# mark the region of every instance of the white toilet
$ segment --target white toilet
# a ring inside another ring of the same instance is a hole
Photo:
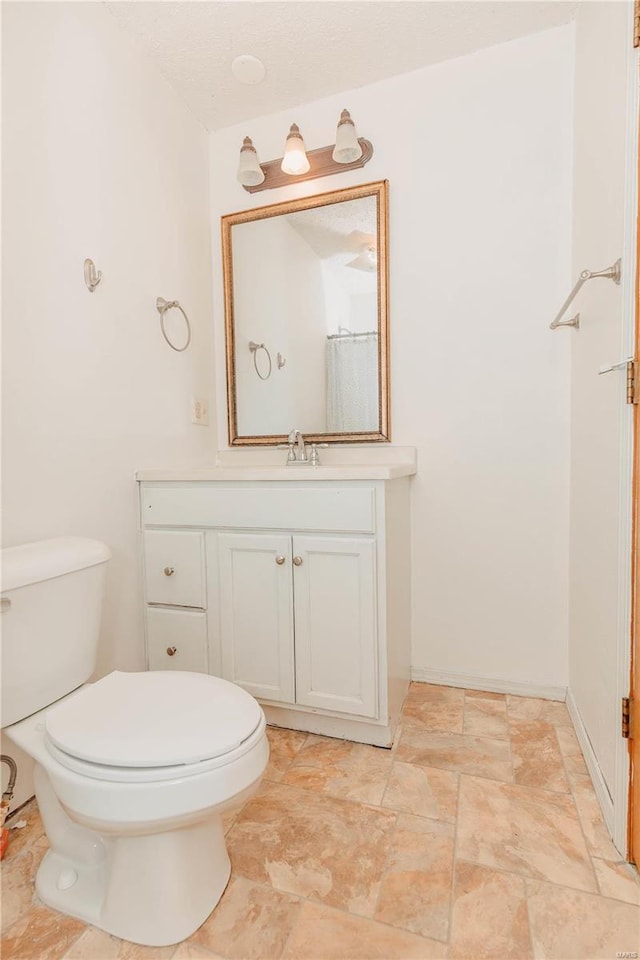
[[[205,674],[178,672],[112,673],[92,685],[86,683],[95,666],[105,571],[110,554],[104,543],[80,538],[60,538],[2,550],[2,726],[6,735],[36,761],[34,776],[39,807],[51,847],[37,872],[36,887],[40,900],[58,911],[81,919],[126,940],[152,946],[167,946],[188,937],[210,914],[225,889],[231,871],[220,814],[245,801],[256,791],[269,759],[263,712],[254,698],[234,684]]]

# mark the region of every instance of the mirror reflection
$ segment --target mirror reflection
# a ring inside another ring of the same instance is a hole
[[[386,184],[380,183],[223,217],[230,443],[278,442],[295,426],[311,439],[366,440],[388,439],[387,323],[386,306]]]

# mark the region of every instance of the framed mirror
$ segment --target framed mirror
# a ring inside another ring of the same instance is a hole
[[[229,445],[264,445],[284,442],[295,427],[310,441],[327,442],[386,441],[390,440],[387,227],[387,180],[223,216],[222,227]]]

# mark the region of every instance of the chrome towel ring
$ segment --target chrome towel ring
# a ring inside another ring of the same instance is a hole
[[[177,300],[171,301],[166,301],[163,297],[158,297],[156,301],[156,307],[160,315],[160,319],[161,331],[165,340],[171,348],[177,352],[182,352],[187,349],[191,341],[191,329],[190,322],[183,308]],[[167,333],[164,320],[166,312],[173,308],[178,309],[182,314],[186,325],[187,337],[186,342],[181,346],[176,346],[172,341]]]
[[[254,367],[259,378],[264,381],[269,379],[272,371],[272,362],[270,353],[264,343],[257,343],[253,341],[249,341],[249,348],[253,355]],[[259,368],[257,360],[257,354],[259,350],[263,350],[266,355],[268,362],[268,370],[265,375],[262,374]]]

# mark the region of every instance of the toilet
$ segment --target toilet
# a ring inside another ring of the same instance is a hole
[[[265,717],[255,698],[234,684],[210,675],[178,671],[113,672],[94,683],[86,683],[95,668],[105,574],[110,554],[104,543],[82,538],[58,538],[2,550],[2,728],[7,737],[33,758],[36,795],[50,847],[36,875],[37,896],[52,908],[96,926],[120,938],[149,946],[166,946],[183,940],[201,925],[218,903],[231,874],[221,815],[255,794],[268,762]]]

